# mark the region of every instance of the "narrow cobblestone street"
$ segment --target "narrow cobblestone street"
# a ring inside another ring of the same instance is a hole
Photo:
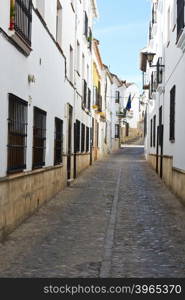
[[[144,159],[143,148],[137,147],[127,147],[114,154],[110,155],[107,159],[97,162],[80,176],[74,183],[45,205],[9,236],[5,242],[0,245],[0,277],[110,277],[185,277],[185,241],[184,237],[185,227],[185,208],[181,203],[165,186]]]

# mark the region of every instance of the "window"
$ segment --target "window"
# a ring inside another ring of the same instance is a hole
[[[91,52],[92,48],[92,31],[90,27],[89,29],[88,41],[89,45],[88,43],[88,48],[89,48]]]
[[[85,125],[83,124],[81,124],[81,152],[84,152],[85,150]]]
[[[39,168],[45,165],[45,158],[46,138],[46,112],[36,107],[34,107],[34,114],[33,133],[33,168]]]
[[[153,145],[153,121],[151,118],[150,125],[150,147],[154,146]]]
[[[88,13],[84,12],[84,34],[88,40],[88,19],[87,14]]]
[[[175,86],[171,89],[170,94],[170,141],[174,141],[175,139],[175,98],[176,92],[176,88]]]
[[[156,23],[157,21],[157,5],[158,4],[154,3],[152,9],[152,24]]]
[[[144,122],[144,137],[146,137],[147,133],[147,111],[145,111]]]
[[[153,147],[155,147],[156,143],[156,114],[153,118]]]
[[[129,123],[126,123],[126,137],[130,136],[129,135]]]
[[[76,60],[76,66],[78,74],[80,75],[80,44],[77,40],[77,45]]]
[[[73,84],[73,68],[74,70],[73,61],[73,49],[70,45],[70,64],[69,68],[70,74],[69,73],[70,77],[70,80]]]
[[[89,133],[89,127],[86,127],[86,152],[89,152],[89,140],[90,134],[89,136],[90,131]]]
[[[83,80],[83,93],[82,104],[82,108],[86,108],[87,96],[87,84],[86,80]]]
[[[177,39],[178,39],[184,27],[184,0],[177,0]]]
[[[162,146],[163,140],[163,129],[162,120],[163,122],[162,117],[162,106],[160,106],[159,111],[159,145]]]
[[[80,152],[80,134],[81,124],[79,120],[76,120],[76,124],[75,122],[74,127],[75,125],[74,130],[75,130],[74,133],[74,151],[75,153]]]
[[[55,118],[55,134],[54,157],[54,161],[55,165],[58,164],[60,164],[62,161],[63,142],[63,121],[58,118]]]
[[[89,87],[88,89],[88,109],[90,112],[91,108],[91,91]]]
[[[118,124],[115,124],[115,138],[119,138],[120,134],[120,128]]]
[[[150,21],[149,26],[149,40],[153,39],[152,27],[152,23]]]
[[[157,62],[157,81],[154,88],[156,89],[158,84],[161,84],[163,79],[163,70],[162,59],[160,56]]]
[[[59,1],[57,1],[57,7],[56,22],[56,39],[57,43],[61,46],[62,42],[62,7]]]
[[[15,0],[15,14],[14,13],[14,8],[13,6],[14,4],[11,4],[11,15],[10,30],[16,29],[15,30],[21,37],[24,41],[30,45],[31,45],[31,35],[32,15],[32,1],[30,0]]]
[[[11,94],[9,94],[9,106],[8,129],[8,165],[7,172],[9,173],[19,171],[21,171],[26,168],[26,152],[27,130],[27,103],[21,99]]]
[[[118,91],[116,91],[115,96],[115,103],[118,103],[119,105],[120,101],[120,92]]]

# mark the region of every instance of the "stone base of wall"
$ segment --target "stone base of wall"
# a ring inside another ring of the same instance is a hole
[[[129,141],[142,136],[143,134],[141,130],[137,128],[130,128],[129,131],[129,136],[126,136],[126,129],[124,128],[122,128],[121,133],[121,142],[124,143],[129,142]]]
[[[119,143],[119,139],[114,139],[112,142],[112,152],[114,152],[120,149]]]
[[[90,154],[77,154],[76,157],[76,166],[77,176],[84,170],[89,167],[90,163]]]
[[[167,156],[163,156],[163,176],[162,178],[165,183],[177,196],[181,198],[185,205],[185,170],[183,170],[176,168],[173,167],[173,157]],[[156,170],[156,155],[150,155],[152,154],[148,155],[147,159],[152,168]],[[160,171],[160,160],[161,158],[159,156],[158,161],[158,174]]]
[[[46,201],[53,197],[67,185],[66,157],[64,159],[64,164],[58,166],[45,168],[38,170],[23,173],[10,176],[6,178],[0,180],[0,241],[17,226],[25,220],[29,216]]]

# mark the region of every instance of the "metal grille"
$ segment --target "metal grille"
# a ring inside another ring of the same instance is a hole
[[[176,88],[175,86],[171,89],[170,94],[170,139],[171,141],[175,140],[175,98]]]
[[[121,92],[117,91],[115,93],[115,103],[118,103],[119,105],[120,99],[120,93]]]
[[[34,118],[33,137],[33,168],[37,168],[41,167],[45,165],[45,158],[46,138],[46,112],[36,107],[34,107]]]
[[[150,147],[154,146],[153,145],[153,121],[152,119],[151,119],[150,123],[151,121],[150,126]]]
[[[60,164],[62,161],[63,142],[63,121],[61,119],[57,118],[55,118],[55,149],[54,154],[55,152],[54,161],[55,165],[58,164]]]
[[[153,118],[153,145],[155,148],[156,142],[156,114]]]
[[[89,131],[89,127],[86,127],[86,152],[89,152],[89,138],[90,136]]]
[[[119,138],[119,134],[120,128],[118,124],[115,124],[115,138]]]
[[[88,37],[88,19],[87,14],[88,13],[84,12],[84,34],[86,37],[87,39]]]
[[[82,104],[82,108],[86,108],[87,98],[87,84],[86,80],[83,80],[83,93]]]
[[[184,0],[177,0],[177,39],[178,39],[184,27]]]
[[[32,15],[32,1],[30,0],[15,0],[15,29],[24,40],[30,45],[31,45],[31,33]]]
[[[81,124],[81,152],[84,152],[85,150],[85,125],[83,124]]]
[[[160,56],[157,62],[157,84],[161,84],[162,83],[163,75],[162,59],[162,58]]]
[[[90,112],[91,108],[91,91],[89,87],[88,89],[88,109]]]
[[[9,94],[9,107],[8,130],[8,165],[7,172],[10,173],[18,171],[21,171],[26,168],[26,152],[27,130],[27,103],[21,99],[11,94]]]
[[[80,128],[81,124],[79,120],[76,120],[76,124],[73,125],[75,125],[74,130],[74,151],[75,153],[80,152]]]

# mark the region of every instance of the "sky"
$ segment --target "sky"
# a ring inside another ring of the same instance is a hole
[[[100,41],[100,49],[103,61],[103,63],[110,67],[110,71],[118,75],[121,79],[125,79],[129,82],[135,82],[141,89],[142,79],[142,75],[139,69],[139,54],[141,49],[147,46],[148,25],[150,18],[150,0],[97,0],[99,15],[98,19],[95,22],[94,32],[95,32],[94,37]]]

